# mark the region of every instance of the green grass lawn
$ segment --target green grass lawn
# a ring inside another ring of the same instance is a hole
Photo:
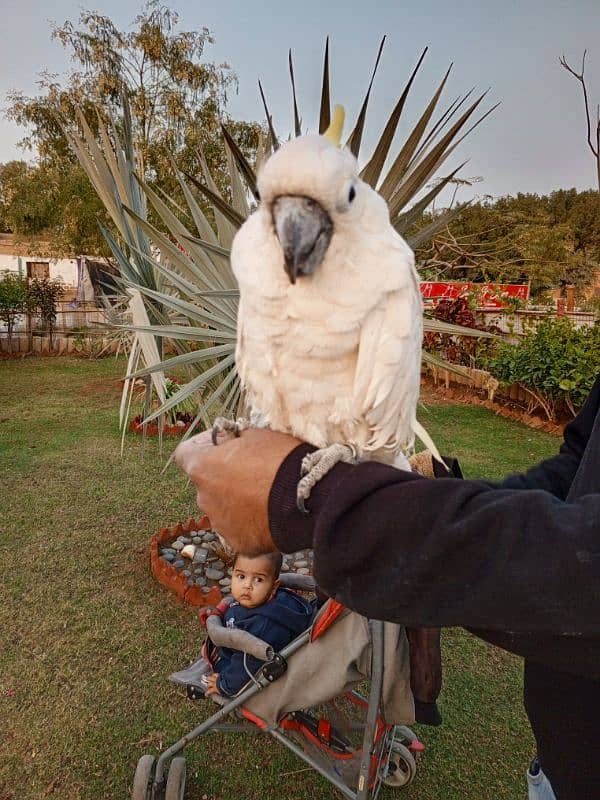
[[[107,800],[127,797],[138,756],[166,747],[207,714],[207,705],[190,703],[165,677],[197,654],[203,637],[194,613],[156,584],[149,570],[149,538],[159,527],[196,515],[193,490],[173,467],[164,476],[156,442],[143,443],[130,433],[121,458],[117,418],[123,362],[32,358],[0,362],[0,569],[0,800],[33,800],[39,798]],[[428,746],[417,780],[402,796],[424,800],[507,800],[526,796],[521,777],[533,747],[521,706],[521,674],[519,661],[457,630],[445,632],[445,687],[441,702],[444,724],[440,729],[418,731]],[[267,737],[210,735],[187,750],[190,800],[247,800],[276,798],[324,800],[337,795],[330,785]],[[485,409],[454,405],[432,405],[419,416],[444,452],[459,455],[467,476],[501,477],[557,450],[558,440],[497,417]]]

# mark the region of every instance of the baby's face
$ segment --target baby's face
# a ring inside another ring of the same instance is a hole
[[[232,576],[231,592],[234,598],[244,607],[253,608],[262,604],[270,598],[276,587],[276,577],[273,573],[273,566],[269,559],[262,556],[253,558],[238,556],[235,563]]]

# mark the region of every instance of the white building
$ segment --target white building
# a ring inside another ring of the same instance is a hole
[[[86,256],[55,258],[35,254],[36,248],[40,253],[48,252],[46,243],[39,241],[18,242],[12,234],[0,233],[0,276],[6,271],[18,274],[31,279],[40,279],[59,280],[63,285],[64,293],[57,306],[56,332],[87,328],[106,321],[104,308],[98,305],[98,293],[106,288],[102,285],[111,279],[111,273],[117,271],[103,258]],[[31,332],[39,328],[40,320],[33,315],[25,315],[17,318],[13,333],[20,335],[27,335],[31,340]],[[0,322],[0,350],[6,349],[4,339],[7,333],[6,325]]]
[[[81,281],[81,259],[75,258],[63,258],[57,259],[31,254],[27,251],[35,249],[36,242],[18,243],[12,234],[0,233],[0,273],[6,270],[31,278],[47,278],[51,280],[59,279],[64,285],[65,291],[64,299],[71,301],[77,296],[77,291]],[[40,251],[44,253],[45,243],[39,242]],[[92,293],[82,300],[93,300],[93,286]]]

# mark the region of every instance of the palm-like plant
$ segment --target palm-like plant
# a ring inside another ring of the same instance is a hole
[[[190,395],[201,396],[200,409],[188,433],[215,412],[232,415],[240,400],[240,384],[234,365],[238,290],[228,259],[234,234],[251,212],[252,198],[257,199],[256,174],[261,162],[280,146],[263,90],[259,84],[267,121],[267,134],[259,145],[255,165],[250,164],[224,125],[222,130],[230,177],[230,201],[222,197],[203,159],[201,177],[181,174],[172,164],[188,208],[183,209],[153,189],[136,170],[126,103],[123,146],[113,125],[110,133],[100,120],[100,146],[80,114],[81,132],[67,130],[69,141],[112,218],[119,235],[117,239],[107,230],[103,230],[121,272],[121,289],[129,294],[135,337],[128,368],[128,379],[151,374],[162,405],[148,416],[146,422],[160,416]],[[428,192],[424,189],[465,136],[494,109],[473,120],[485,93],[468,103],[471,92],[456,99],[440,113],[438,105],[449,74],[448,70],[420,117],[384,173],[394,138],[411,88],[426,53],[425,48],[390,116],[377,144],[361,172],[362,179],[376,189],[388,203],[392,224],[414,249],[436,235],[461,210],[460,206],[435,216],[427,225],[418,225],[425,210],[456,175],[462,164],[436,183]],[[373,83],[385,41],[383,37],[365,97],[346,146],[358,157]],[[326,41],[318,131],[322,134],[330,124],[329,47]],[[164,369],[186,367],[190,378],[172,398],[164,396]],[[302,135],[291,51],[289,57],[295,136]],[[441,332],[478,335],[482,333],[426,319],[424,328]],[[178,354],[163,360],[159,343],[168,339]],[[121,410],[121,423],[126,421],[129,385],[126,381]],[[148,221],[147,202],[151,205],[161,228]],[[209,221],[194,190],[200,195],[214,218]],[[424,352],[425,360],[436,361],[434,357]]]

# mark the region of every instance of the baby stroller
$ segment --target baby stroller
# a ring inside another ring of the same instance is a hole
[[[246,732],[250,729],[271,736],[289,749],[334,785],[344,797],[354,800],[374,800],[384,785],[401,788],[409,785],[416,775],[416,757],[425,748],[407,725],[414,721],[414,704],[410,686],[408,642],[403,628],[394,624],[368,620],[328,599],[317,613],[310,628],[276,654],[268,644],[246,632],[223,627],[219,616],[209,616],[207,622],[208,634],[214,645],[234,647],[265,662],[236,696],[229,698],[213,695],[220,708],[206,720],[162,753],[158,759],[151,755],[143,755],[137,764],[131,800],[184,800],[186,763],[178,754],[191,742],[207,732]],[[188,686],[188,696],[194,697],[194,689],[207,665],[202,659],[171,678]],[[281,576],[281,584],[300,591],[314,591],[314,580],[309,576],[288,573]],[[369,680],[370,686],[363,697],[356,689]]]

